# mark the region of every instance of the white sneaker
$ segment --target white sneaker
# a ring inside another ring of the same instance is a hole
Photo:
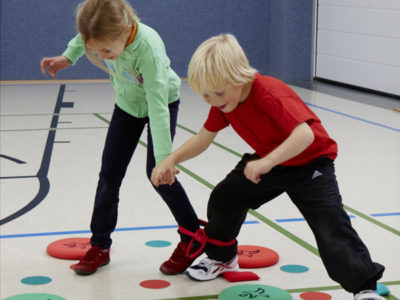
[[[371,290],[365,290],[356,294],[354,299],[357,300],[380,300],[382,299],[378,294]]]
[[[233,259],[225,263],[214,260],[207,257],[201,260],[200,263],[187,269],[186,274],[191,278],[195,280],[204,281],[215,279],[216,277],[225,272],[235,271],[239,271],[238,256],[236,255]]]

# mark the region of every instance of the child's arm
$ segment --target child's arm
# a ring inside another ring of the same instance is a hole
[[[302,152],[311,145],[314,140],[314,133],[306,122],[303,122],[296,127],[285,141],[276,148],[266,156],[260,159],[248,162],[245,168],[244,173],[247,179],[251,181],[256,184],[260,182],[260,176],[267,173],[274,167],[296,156]]]
[[[197,134],[188,140],[181,146],[173,152],[159,164],[153,169],[151,179],[152,183],[156,186],[164,184],[172,185],[175,181],[175,175],[179,173],[179,170],[175,169],[175,165],[194,157],[205,151],[212,142],[217,134],[217,132],[211,132],[207,130],[203,127]]]
[[[56,79],[56,76],[57,72],[66,68],[72,64],[66,57],[62,56],[57,56],[55,57],[43,58],[40,63],[42,72],[44,74],[48,73],[54,79]]]
[[[75,64],[78,59],[85,53],[84,45],[80,34],[78,34],[68,43],[68,47],[62,55],[60,56],[51,57],[47,58],[43,58],[40,63],[42,72],[44,74],[48,73],[54,79],[56,79],[56,73],[66,68],[72,64]]]
[[[83,56],[85,53],[85,47],[81,34],[78,33],[75,37],[68,42],[68,46],[66,50],[63,52],[62,56],[66,57],[73,65],[77,62],[79,58]]]

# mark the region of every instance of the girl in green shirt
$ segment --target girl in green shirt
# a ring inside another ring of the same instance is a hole
[[[82,275],[91,274],[110,261],[109,252],[112,241],[110,237],[116,226],[120,186],[131,158],[146,124],[148,124],[147,177],[151,177],[152,168],[171,153],[173,137],[175,133],[179,103],[180,79],[172,69],[162,40],[155,30],[140,22],[132,7],[124,0],[87,0],[79,5],[77,15],[77,26],[79,33],[70,41],[66,50],[61,56],[45,58],[41,61],[42,73],[48,72],[55,79],[57,72],[77,62],[85,53],[92,62],[109,73],[111,84],[115,90],[116,102],[107,135],[102,158],[102,163],[91,222],[91,248],[74,268],[75,272]],[[154,187],[169,207],[178,224],[192,232],[196,231],[199,227],[198,219],[183,188],[178,181],[173,184]],[[161,264],[160,270],[166,274],[178,274],[191,265],[195,257],[185,255],[188,247],[189,237],[181,233],[181,240],[170,259]]]

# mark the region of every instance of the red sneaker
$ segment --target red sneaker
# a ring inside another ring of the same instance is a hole
[[[110,260],[109,255],[110,252],[109,249],[104,249],[96,246],[92,246],[87,252],[83,258],[79,262],[79,263],[74,266],[74,270],[77,274],[82,275],[88,275],[92,274],[97,271],[98,268],[105,265],[109,263]]]
[[[186,270],[193,262],[202,252],[200,252],[194,257],[187,257],[186,254],[189,244],[185,242],[180,242],[177,246],[170,258],[166,261],[160,266],[160,270],[163,274],[168,275],[174,275],[182,272]],[[201,247],[198,244],[196,248]]]

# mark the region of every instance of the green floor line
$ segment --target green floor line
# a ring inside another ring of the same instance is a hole
[[[338,290],[342,290],[343,288],[341,286],[337,285],[335,286],[326,286],[307,288],[290,289],[286,289],[287,292],[291,294],[297,293],[310,292],[316,292]],[[172,298],[154,299],[157,300],[199,300],[218,299],[218,295],[204,295],[202,296],[192,296],[186,297]],[[387,286],[394,285],[399,285],[400,281],[389,281],[385,282],[379,282]],[[388,300],[400,300],[395,296],[391,294],[388,295],[383,297]],[[264,284],[262,283],[256,282],[253,284]]]
[[[383,228],[397,235],[398,236],[400,236],[400,231],[385,224],[375,219],[356,210],[346,205],[344,205],[344,208],[354,214],[370,222],[374,223],[374,224]]]
[[[198,133],[182,125],[178,124],[177,123],[177,127],[182,129],[194,135],[195,135],[197,134]]]
[[[320,255],[318,249],[313,246],[285,229],[269,219],[259,213],[255,211],[250,209],[249,212],[251,214],[255,217],[269,226],[276,230],[290,239],[299,245],[320,257]]]
[[[180,170],[187,174],[204,185],[211,189],[215,188],[214,187],[213,185],[202,178],[196,174],[192,172],[188,169],[179,164],[176,167]],[[111,122],[97,113],[92,114],[101,120],[109,124]],[[191,133],[196,134],[195,132],[182,126],[178,124],[177,126]],[[139,141],[139,144],[147,148],[147,144],[141,141]]]
[[[93,115],[103,121],[108,124],[110,123],[110,121],[102,116],[98,113],[94,113]]]
[[[180,170],[184,172],[204,185],[212,190],[214,189],[214,186],[210,183],[202,178],[196,174],[192,172],[181,165],[179,163],[176,167]]]
[[[214,141],[211,143],[222,149],[235,155],[236,156],[241,158],[242,156],[243,155],[221,144]],[[194,131],[188,128],[183,126],[184,125],[177,124],[177,128],[178,127],[194,135],[198,134]]]

